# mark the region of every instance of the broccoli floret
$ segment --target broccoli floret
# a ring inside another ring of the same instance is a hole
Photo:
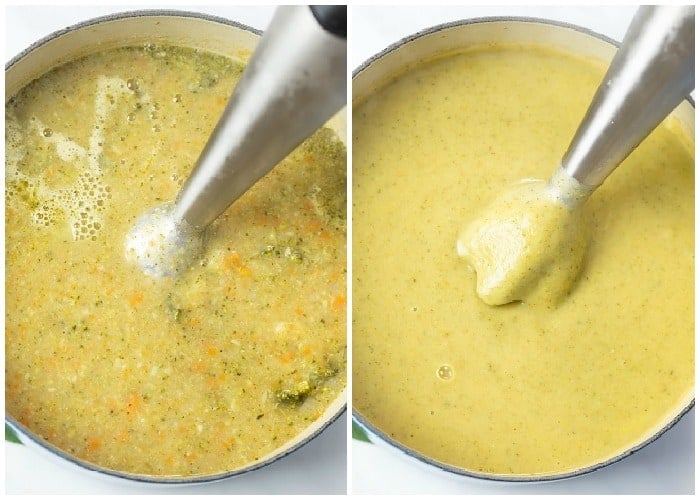
[[[338,373],[338,369],[331,367],[319,367],[311,372],[306,380],[298,383],[290,389],[283,389],[275,392],[275,398],[279,403],[293,408],[303,403],[310,394],[324,383],[328,379],[334,376]]]
[[[313,388],[309,381],[305,380],[297,384],[291,389],[286,389],[280,390],[275,393],[275,397],[279,403],[284,404],[291,407],[295,407],[304,402],[308,395],[312,392]]]

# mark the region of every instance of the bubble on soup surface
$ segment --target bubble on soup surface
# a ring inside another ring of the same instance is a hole
[[[453,368],[449,365],[445,364],[446,365],[442,365],[437,369],[436,373],[438,377],[439,378],[443,380],[449,380],[453,378],[454,374]]]

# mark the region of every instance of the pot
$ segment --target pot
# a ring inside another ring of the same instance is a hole
[[[164,43],[194,48],[228,56],[232,58],[247,61],[260,39],[261,31],[226,19],[198,13],[159,10],[119,13],[89,20],[56,32],[35,43],[12,59],[6,66],[5,80],[6,100],[25,85],[57,66],[96,51],[131,45],[150,43]],[[154,476],[113,470],[85,461],[58,448],[33,432],[10,415],[6,414],[6,423],[17,432],[22,442],[55,460],[77,466],[82,469],[130,482],[185,484],[209,482],[235,476],[264,467],[290,454],[317,436],[340,416],[345,410],[347,393],[344,389],[319,418],[293,439],[258,460],[235,469],[213,474],[186,477]],[[346,113],[344,108],[326,124],[335,131],[342,140],[346,143]]]
[[[442,55],[458,52],[472,46],[495,44],[516,44],[545,46],[608,65],[616,51],[617,43],[611,39],[581,27],[543,19],[512,17],[492,17],[464,20],[437,25],[402,39],[367,60],[354,71],[352,85],[353,108],[402,74]],[[483,473],[454,466],[433,459],[402,444],[381,430],[357,410],[353,410],[353,420],[367,431],[372,441],[386,446],[404,456],[442,471],[468,477],[500,482],[535,482],[559,480],[589,473],[624,459],[654,441],[681,419],[694,406],[694,396],[691,390],[675,408],[669,408],[666,418],[627,449],[608,459],[571,472],[533,476]],[[684,133],[690,138],[694,138],[694,104],[689,97],[675,109],[672,115],[677,118]]]

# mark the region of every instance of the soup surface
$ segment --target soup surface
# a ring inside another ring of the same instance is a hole
[[[658,127],[586,203],[592,236],[579,279],[561,303],[486,305],[475,294],[475,275],[456,254],[456,238],[465,224],[512,184],[524,178],[548,179],[556,168],[605,71],[596,63],[538,47],[494,46],[441,58],[410,69],[355,106],[353,113],[353,402],[356,412],[389,437],[437,461],[473,471],[501,475],[545,475],[562,473],[599,463],[650,437],[692,399],[694,380],[694,197],[693,146],[673,118]]]
[[[243,69],[243,64],[218,55],[175,47],[149,45],[102,52],[61,66],[25,87],[6,103],[6,406],[8,413],[38,434],[69,453],[111,469],[157,475],[195,475],[227,471],[257,460],[286,443],[317,419],[345,387],[346,311],[346,146],[329,129],[320,130],[235,203],[207,231],[205,256],[177,279],[153,279],[125,262],[125,236],[137,217],[149,208],[173,199],[194,164]]]

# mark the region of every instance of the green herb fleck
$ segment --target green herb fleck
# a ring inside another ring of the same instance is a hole
[[[353,420],[352,423],[352,438],[362,442],[372,443],[368,436],[366,432],[357,422]]]
[[[9,442],[20,444],[22,444],[22,443],[15,431],[15,430],[6,423],[5,426],[5,440]]]

